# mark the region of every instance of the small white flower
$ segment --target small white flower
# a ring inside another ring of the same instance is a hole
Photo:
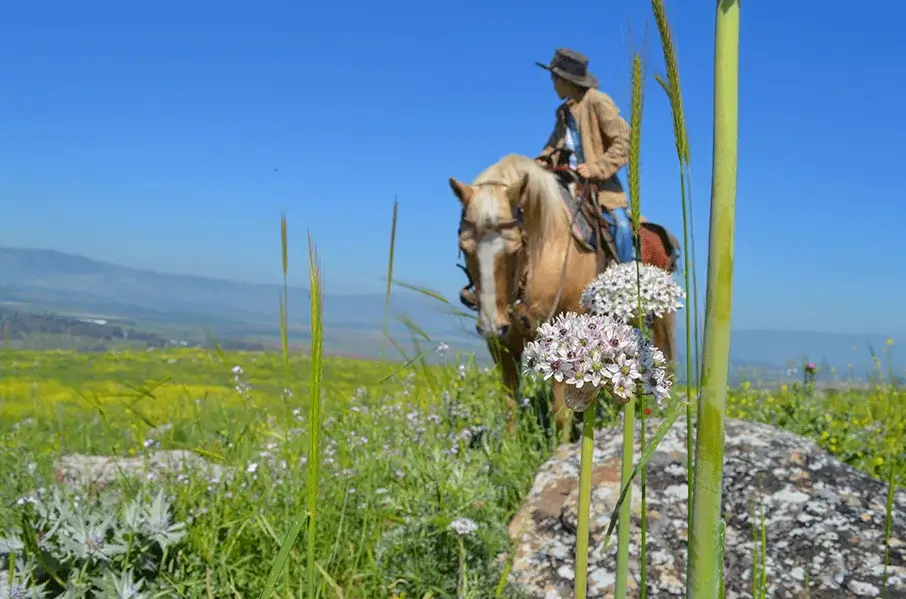
[[[466,518],[457,518],[450,523],[449,528],[459,535],[464,536],[474,533],[478,528],[477,524],[473,520]]]

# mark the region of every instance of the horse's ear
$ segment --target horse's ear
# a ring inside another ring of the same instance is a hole
[[[507,188],[507,197],[512,208],[514,208],[520,203],[528,183],[529,176],[527,172],[520,180]]]
[[[473,197],[474,191],[472,187],[461,182],[450,176],[449,180],[449,184],[453,192],[460,201],[463,206],[467,206]]]

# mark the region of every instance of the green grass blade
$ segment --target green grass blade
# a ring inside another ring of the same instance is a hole
[[[425,287],[415,285],[399,281],[394,281],[393,284],[403,288],[429,297],[448,305],[452,303],[448,300],[440,293]]]
[[[283,355],[284,371],[284,375],[286,379],[286,386],[289,386],[289,360],[288,337],[288,252],[287,223],[285,213],[281,217],[281,249],[282,263],[283,285],[283,297],[280,307],[280,316],[281,342]]]
[[[342,589],[339,585],[325,570],[320,564],[316,563],[316,567],[319,572],[324,579],[334,592],[336,595],[337,599],[344,599],[345,597]]]
[[[625,501],[632,483],[643,467],[647,465],[659,445],[684,409],[686,401],[675,401],[668,410],[655,433],[646,444],[645,450],[641,454],[640,459],[633,469],[626,484],[622,486],[621,493],[613,512],[602,545],[607,545],[618,520],[620,509]]]
[[[306,520],[304,513],[301,517],[297,518],[283,540],[277,555],[272,565],[264,587],[258,598],[265,599],[273,593],[274,587],[283,568]]]
[[[385,298],[385,309],[383,331],[381,346],[381,357],[384,357],[385,343],[388,332],[388,324],[392,286],[395,248],[395,243],[398,213],[398,201],[396,197],[394,200],[392,218],[388,265],[387,278],[387,282]]]

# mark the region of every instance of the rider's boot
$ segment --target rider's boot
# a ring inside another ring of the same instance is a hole
[[[465,266],[461,264],[456,265],[461,269],[468,280],[467,285],[462,288],[460,292],[460,300],[463,305],[470,310],[477,311],[477,296],[474,289],[474,282],[472,277]]]

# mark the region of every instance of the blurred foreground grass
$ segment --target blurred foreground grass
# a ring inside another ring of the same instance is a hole
[[[284,536],[305,504],[307,440],[307,357],[291,358],[292,381],[285,381],[281,354],[177,350],[97,354],[69,352],[3,352],[0,374],[0,550],[28,526],[28,498],[48,497],[57,484],[53,464],[64,453],[141,456],[157,450],[188,449],[227,469],[221,477],[199,472],[177,475],[167,481],[125,480],[103,493],[78,488],[63,498],[76,509],[113,492],[117,506],[134,497],[151,497],[161,481],[172,499],[172,521],[186,523],[186,534],[143,573],[145,597],[254,597],[260,592]],[[324,415],[316,555],[322,597],[470,597],[519,596],[506,582],[507,524],[554,446],[527,406],[523,411],[518,438],[506,436],[501,391],[496,377],[467,358],[448,356],[444,366],[404,369],[398,363],[327,358],[324,364]],[[793,384],[769,391],[748,383],[730,393],[727,416],[767,422],[807,436],[843,460],[875,476],[887,478],[891,467],[901,482],[906,472],[904,453],[906,391],[878,384],[862,390],[816,391],[809,385]],[[298,596],[305,573],[305,551],[294,549],[277,583],[276,597]],[[98,561],[84,572],[133,573],[135,557],[128,554]],[[110,536],[117,539],[126,514],[115,510]],[[546,402],[546,389],[529,387],[534,402]],[[22,572],[38,567],[22,562]],[[608,412],[600,424],[613,424]]]

